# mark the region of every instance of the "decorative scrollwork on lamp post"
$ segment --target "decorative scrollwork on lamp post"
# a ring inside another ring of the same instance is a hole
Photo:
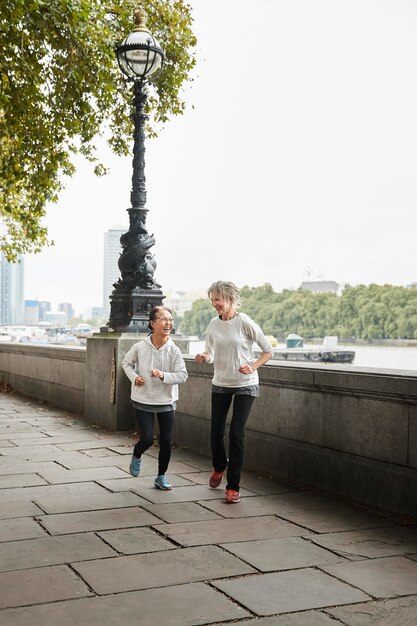
[[[156,39],[146,27],[146,12],[140,7],[135,14],[135,27],[117,49],[117,58],[121,70],[134,84],[133,111],[131,115],[134,126],[133,166],[131,198],[131,207],[127,210],[129,214],[129,230],[120,239],[122,250],[118,262],[121,277],[115,284],[110,299],[111,308],[109,321],[102,331],[137,332],[148,332],[148,312],[155,306],[162,303],[164,297],[159,284],[154,279],[156,261],[151,249],[155,243],[154,235],[147,232],[146,225],[147,210],[146,205],[145,150],[145,125],[148,118],[145,112],[147,98],[146,83],[161,70],[164,59],[164,54]]]

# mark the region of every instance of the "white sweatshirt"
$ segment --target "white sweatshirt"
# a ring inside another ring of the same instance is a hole
[[[218,317],[211,320],[208,327],[206,340],[205,351],[210,355],[206,362],[214,362],[214,371],[213,384],[225,387],[244,387],[259,384],[259,378],[256,370],[251,374],[243,374],[239,372],[239,367],[246,363],[252,364],[256,359],[253,353],[253,343],[257,344],[262,352],[272,352],[272,346],[258,325],[247,315],[239,312],[235,317],[229,320],[222,320]]]
[[[178,384],[186,381],[188,376],[184,360],[179,349],[170,338],[159,350],[153,345],[149,336],[133,345],[122,360],[122,366],[131,383],[131,397],[132,401],[150,405],[170,405],[179,399]],[[164,379],[151,377],[151,369],[158,369],[164,373]],[[145,379],[145,384],[140,386],[135,385],[135,380],[138,375]]]

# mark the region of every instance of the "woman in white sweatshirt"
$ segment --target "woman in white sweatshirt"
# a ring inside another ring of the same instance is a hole
[[[231,282],[218,281],[212,284],[208,290],[208,295],[219,316],[211,320],[208,327],[204,353],[195,355],[195,361],[199,363],[207,362],[215,364],[212,385],[211,429],[211,448],[214,468],[209,481],[210,488],[218,487],[227,467],[227,482],[225,496],[226,503],[236,503],[240,501],[239,489],[244,450],[244,429],[254,401],[259,394],[259,378],[256,370],[272,357],[272,347],[259,326],[247,315],[236,310],[239,305],[239,289]],[[229,433],[229,460],[226,454],[224,439],[227,414],[233,400],[233,407]],[[256,360],[253,353],[254,342],[260,347],[262,352]]]
[[[188,376],[184,360],[179,349],[169,337],[173,326],[172,311],[162,306],[157,306],[150,312],[149,325],[152,332],[148,337],[133,345],[122,360],[122,366],[131,383],[131,398],[135,413],[140,438],[134,448],[130,465],[130,473],[134,476],[139,476],[142,460],[142,455],[154,442],[154,415],[156,414],[159,426],[159,443],[158,474],[154,482],[155,487],[165,490],[171,489],[171,485],[165,476],[171,456],[173,423],[178,395],[178,384],[185,382]]]

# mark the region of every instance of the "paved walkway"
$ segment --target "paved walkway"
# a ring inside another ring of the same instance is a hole
[[[1,393],[0,402],[0,624],[7,626],[59,625],[118,626],[179,626],[237,624],[247,626],[417,625],[417,526],[348,505],[342,501],[325,495],[302,490],[250,473],[243,474],[241,503],[225,505],[222,488],[211,490],[207,484],[211,466],[208,458],[181,448],[174,451],[168,475],[175,488],[168,493],[153,488],[157,447],[146,456],[140,478],[133,478],[127,473],[134,438],[132,434],[108,432],[85,423],[79,416],[12,393]]]

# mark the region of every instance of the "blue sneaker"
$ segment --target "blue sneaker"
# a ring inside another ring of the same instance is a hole
[[[139,475],[142,461],[142,458],[138,458],[134,456],[133,452],[130,465],[129,470],[132,476],[136,477]]]
[[[158,475],[155,479],[154,483],[155,487],[156,487],[163,490],[171,490],[172,488],[171,484],[169,482],[166,478],[165,475]]]

